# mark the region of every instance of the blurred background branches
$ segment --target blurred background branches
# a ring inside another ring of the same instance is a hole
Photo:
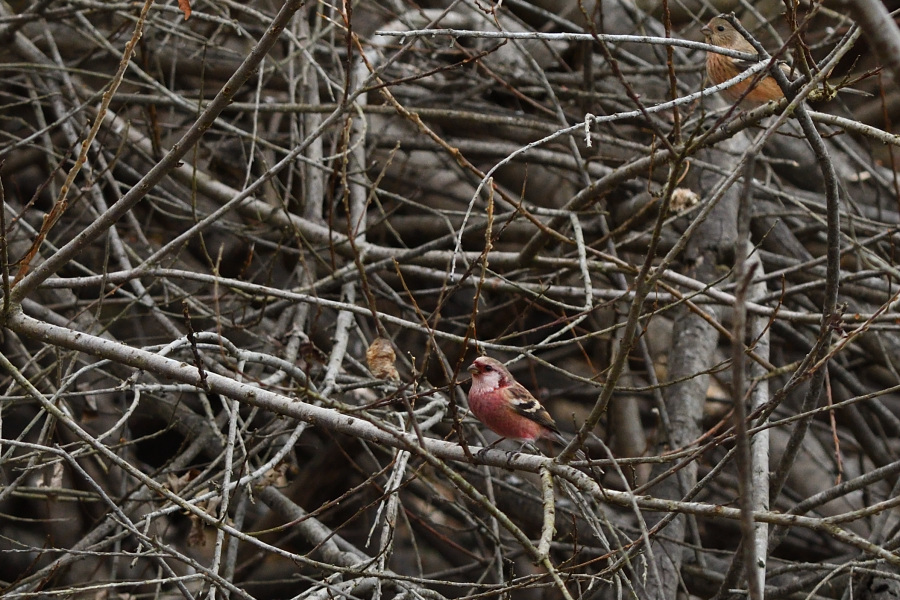
[[[0,335],[0,587],[5,597],[180,598],[874,598],[899,596],[897,487],[900,476],[900,340],[896,256],[900,218],[896,123],[900,106],[889,49],[897,27],[880,4],[512,0],[175,2],[15,1],[0,1],[0,137],[2,316]],[[797,109],[774,103],[750,110],[729,105],[706,82],[702,24],[732,9],[768,52],[831,84],[802,87]],[[481,353],[504,361],[594,465],[552,446],[513,457],[513,441],[479,454],[495,438],[466,411],[467,365]],[[815,100],[850,82],[865,94]]]

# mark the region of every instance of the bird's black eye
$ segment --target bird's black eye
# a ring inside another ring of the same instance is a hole
[[[726,28],[725,27],[724,25],[718,25],[716,29],[720,32],[724,32]]]
[[[489,365],[484,366],[484,372],[489,372],[493,371],[493,367]]]

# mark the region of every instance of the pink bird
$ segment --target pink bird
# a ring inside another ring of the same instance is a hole
[[[525,443],[532,443],[541,438],[556,440],[565,445],[566,441],[561,435],[552,417],[527,389],[517,382],[508,370],[501,362],[489,357],[478,357],[467,370],[472,374],[472,384],[468,394],[469,407],[476,417],[491,430],[503,438],[510,438]]]

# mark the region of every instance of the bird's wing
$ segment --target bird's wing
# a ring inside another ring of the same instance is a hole
[[[518,383],[516,383],[508,388],[510,405],[519,414],[545,427],[558,435],[559,431],[553,419],[546,410],[525,387]]]
[[[745,71],[758,62],[758,61],[742,59],[735,58],[731,58],[732,61],[736,68],[741,72]]]
[[[732,58],[734,65],[742,72],[748,69],[759,62],[758,60],[748,60]],[[779,60],[776,63],[781,70],[785,73],[789,80],[796,79],[797,74],[793,68],[788,64]]]

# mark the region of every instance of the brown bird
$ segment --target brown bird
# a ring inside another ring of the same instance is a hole
[[[750,77],[722,91],[723,95],[731,102],[739,102],[741,107],[745,109],[755,108],[773,100],[779,100],[784,97],[782,90],[772,76],[766,75],[761,78],[758,76]],[[720,47],[751,54],[757,54],[756,49],[721,15],[711,19],[707,25],[701,28],[707,43]],[[714,52],[707,52],[706,67],[709,79],[716,85],[735,77],[751,66],[753,62],[730,57]],[[786,64],[779,63],[779,67],[790,78],[791,70]]]

